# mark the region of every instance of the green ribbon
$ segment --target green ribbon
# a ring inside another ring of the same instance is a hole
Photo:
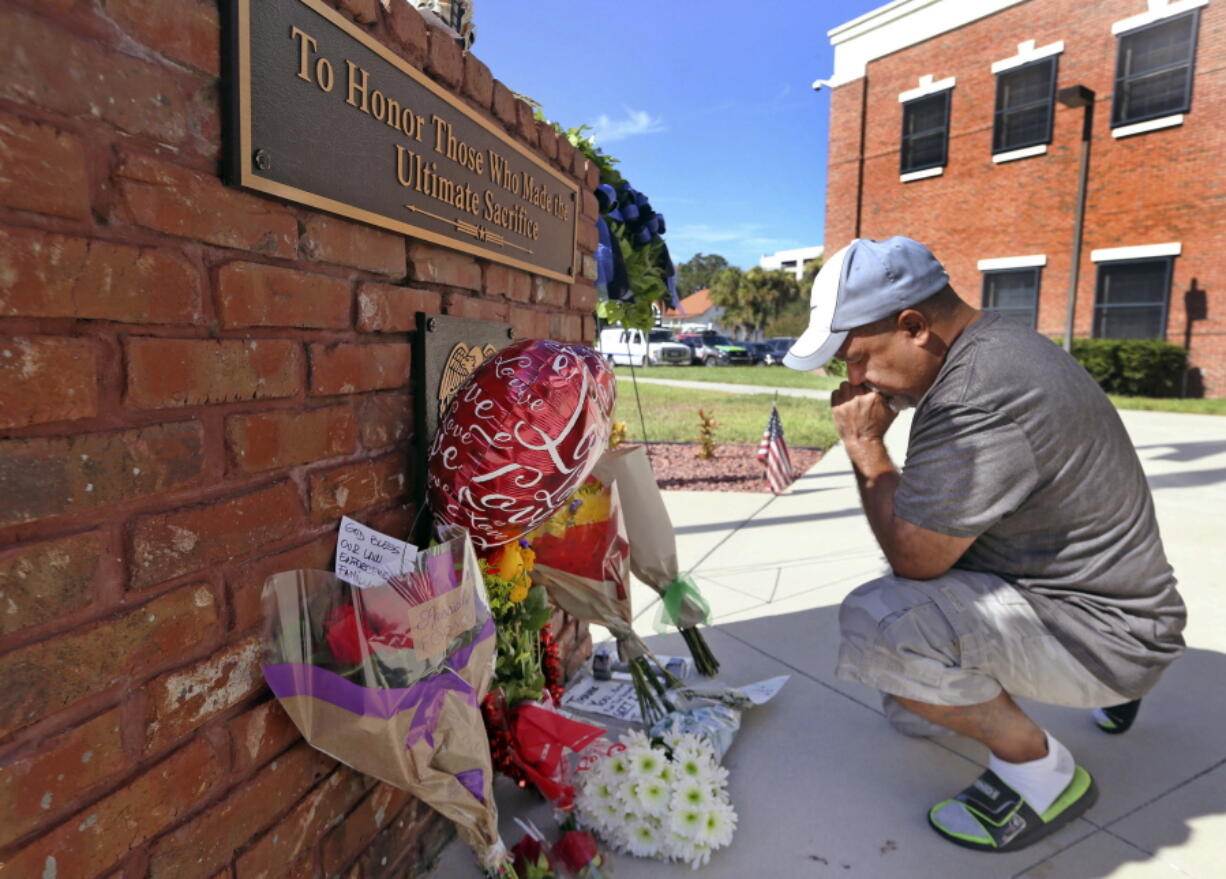
[[[666,586],[661,595],[660,609],[655,621],[655,628],[658,633],[663,633],[670,627],[676,627],[681,616],[682,606],[688,604],[686,616],[687,621],[694,616],[694,611],[700,612],[700,617],[690,625],[705,624],[709,621],[710,606],[688,574],[681,574]]]

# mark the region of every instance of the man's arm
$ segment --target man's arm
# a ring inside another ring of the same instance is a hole
[[[863,507],[875,536],[897,576],[918,580],[931,579],[948,571],[976,539],[945,535],[898,518],[894,513],[894,497],[901,477],[889,457],[882,437],[896,416],[880,393],[845,383],[832,394],[832,406],[835,424],[855,471]]]

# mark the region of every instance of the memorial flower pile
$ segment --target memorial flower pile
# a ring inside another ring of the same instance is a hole
[[[561,837],[551,846],[541,831],[533,824],[515,820],[529,831],[512,850],[515,870],[519,879],[608,879],[605,856],[601,853],[599,845],[590,832],[576,827],[572,818],[563,824]]]
[[[531,575],[535,562],[535,554],[527,540],[521,539],[485,552],[481,564],[496,629],[497,655],[493,687],[501,690],[506,703],[513,704],[524,700],[539,701],[547,685],[542,634],[552,615],[552,609],[545,589],[532,583]]]
[[[607,879],[605,856],[600,851],[597,842],[587,830],[571,829],[565,831],[561,838],[552,846],[552,853],[555,860],[561,864],[567,875],[576,879]]]
[[[310,745],[356,769],[409,792],[452,820],[489,875],[508,875],[510,857],[499,836],[489,746],[479,706],[494,673],[495,626],[470,539],[464,532],[416,555],[409,571],[376,585],[357,586],[325,571],[301,570],[278,573],[265,582],[266,654],[262,670],[273,693]]]
[[[632,731],[622,735],[618,743],[597,752],[585,754],[579,770],[576,805],[579,820],[592,828],[613,848],[641,857],[685,862],[695,869],[708,863],[712,852],[730,844],[738,821],[727,792],[727,770],[720,766],[710,743],[693,734],[673,735],[655,744],[642,732]]]
[[[668,687],[678,683],[665,671],[633,629],[629,585],[630,546],[628,542],[616,485],[599,477],[608,458],[616,453],[609,452],[598,461],[594,472],[559,511],[529,535],[536,550],[533,580],[548,589],[551,599],[577,619],[606,627],[617,641],[619,654],[627,661],[642,717],[652,722],[673,708],[666,695]]]
[[[482,713],[489,738],[493,767],[522,786],[531,784],[561,809],[571,808],[574,790],[564,782],[564,750],[579,751],[605,731],[600,728],[561,717],[554,706],[561,697],[563,680],[560,660],[547,623],[553,611],[543,587],[531,583],[535,554],[526,539],[521,539],[489,551],[482,564],[495,623],[498,651],[492,688],[482,702]]]
[[[556,879],[556,873],[546,845],[534,835],[528,834],[510,850],[518,879]]]

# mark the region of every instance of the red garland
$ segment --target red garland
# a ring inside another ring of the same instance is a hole
[[[524,787],[530,782],[512,757],[510,722],[507,705],[500,689],[495,689],[488,693],[482,702],[482,713],[490,744],[491,757],[494,769]],[[540,642],[542,653],[542,668],[545,679],[545,687],[555,705],[559,705],[564,688],[563,669],[558,645],[552,634],[550,624],[546,624],[540,631]]]
[[[511,755],[511,738],[506,704],[501,690],[493,690],[482,700],[482,711],[489,741],[493,768],[522,786],[526,785],[526,779],[520,769],[514,762]]]
[[[546,624],[541,631],[542,663],[546,689],[552,698],[554,705],[560,705],[565,682],[559,647],[551,632],[551,624]]]

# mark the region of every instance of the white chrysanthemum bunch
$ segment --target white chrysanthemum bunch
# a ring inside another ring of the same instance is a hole
[[[633,731],[620,737],[620,744],[591,762],[587,770],[579,773],[576,800],[579,816],[613,847],[641,857],[688,862],[695,870],[707,863],[713,851],[730,844],[738,820],[727,793],[727,771],[718,764],[713,748],[705,739],[690,733],[667,737],[663,747],[653,747],[643,732]]]

